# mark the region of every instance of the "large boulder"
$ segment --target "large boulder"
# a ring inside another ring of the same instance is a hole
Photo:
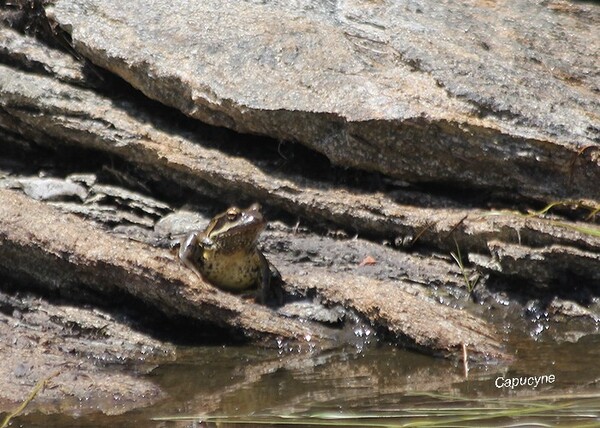
[[[539,199],[562,198],[600,199],[600,77],[597,72],[597,55],[600,50],[600,8],[595,4],[520,0],[500,6],[493,2],[455,1],[344,0],[333,2],[310,0],[239,1],[131,0],[58,0],[48,14],[72,35],[73,47],[91,61],[118,74],[147,95],[205,122],[241,131],[297,141],[327,155],[336,164],[380,172],[412,182],[441,182],[470,187],[499,189]]]

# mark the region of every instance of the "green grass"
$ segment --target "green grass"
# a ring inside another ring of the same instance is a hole
[[[450,254],[455,261],[459,267],[463,276],[465,283],[466,288],[469,294],[471,294],[476,284],[476,282],[469,279],[466,268],[465,268],[459,246],[456,240],[454,240],[457,249],[456,253],[452,252]]]
[[[565,422],[568,426],[589,427],[600,427],[600,393],[582,395],[566,395],[508,398],[483,398],[473,399],[448,395],[432,394],[420,394],[404,395],[404,402],[416,397],[425,400],[419,405],[408,405],[403,408],[391,410],[381,410],[366,412],[324,412],[293,414],[271,414],[244,416],[206,415],[161,417],[153,419],[160,421],[200,421],[231,425],[289,426],[297,425],[323,427],[374,427],[397,428],[502,426],[521,427],[529,426],[546,427],[556,426],[558,422]]]
[[[584,235],[595,237],[600,237],[600,228],[584,225],[569,223],[557,220],[542,217],[549,212],[552,208],[560,206],[575,206],[579,207],[580,202],[574,201],[558,201],[549,204],[541,210],[537,211],[532,211],[526,214],[516,211],[494,211],[490,212],[485,216],[494,216],[511,215],[529,218],[535,218],[541,221],[546,222],[550,225],[556,226],[573,230]],[[600,207],[593,206],[585,206],[591,212],[587,217],[588,222],[600,212]]]
[[[555,201],[550,203],[545,207],[538,211],[532,211],[526,216],[533,216],[538,217],[547,214],[552,208],[561,207],[563,208],[582,209],[589,211],[589,213],[586,217],[586,220],[590,221],[600,212],[600,208],[595,202],[589,201],[565,200],[560,201]]]

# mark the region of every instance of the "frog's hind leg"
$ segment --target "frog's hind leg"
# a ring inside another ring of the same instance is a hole
[[[261,269],[260,282],[257,297],[258,302],[266,305],[270,302],[274,302],[271,306],[282,306],[284,299],[282,283],[283,283],[281,275],[277,268],[270,263],[262,253],[258,253],[261,260]]]

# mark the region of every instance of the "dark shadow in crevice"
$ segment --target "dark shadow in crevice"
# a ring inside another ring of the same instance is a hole
[[[573,272],[565,272],[561,278],[557,278],[551,283],[540,285],[534,285],[528,280],[518,277],[504,276],[500,277],[492,276],[486,282],[484,287],[476,287],[473,292],[472,297],[475,302],[482,302],[496,294],[503,294],[511,301],[519,304],[526,308],[528,305],[533,307],[529,310],[531,316],[542,316],[541,312],[535,311],[544,311],[555,298],[572,302],[585,307],[593,304],[600,296],[600,289],[584,285],[586,281],[581,279]]]
[[[15,300],[35,298],[38,305],[69,306],[76,305],[80,308],[91,311],[99,310],[111,316],[109,322],[120,324],[158,340],[180,346],[211,345],[240,344],[248,343],[242,332],[223,328],[211,323],[203,323],[196,319],[179,316],[167,316],[157,308],[139,301],[123,292],[113,291],[95,291],[83,285],[75,293],[69,288],[52,291],[42,286],[33,278],[27,278],[21,275],[17,277],[1,272],[0,277],[0,293],[3,297],[0,301],[0,311],[10,316],[14,316],[14,310],[27,311],[30,305],[26,304],[20,309],[8,303],[8,299]],[[82,336],[90,335],[89,340],[94,340],[93,332],[82,332]]]

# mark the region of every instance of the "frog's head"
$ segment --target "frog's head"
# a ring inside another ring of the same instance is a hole
[[[253,248],[260,234],[266,226],[266,222],[262,214],[260,205],[256,203],[244,210],[233,206],[223,213],[219,214],[212,219],[205,231],[205,239],[208,246],[219,251],[226,252],[235,252],[240,250]]]

